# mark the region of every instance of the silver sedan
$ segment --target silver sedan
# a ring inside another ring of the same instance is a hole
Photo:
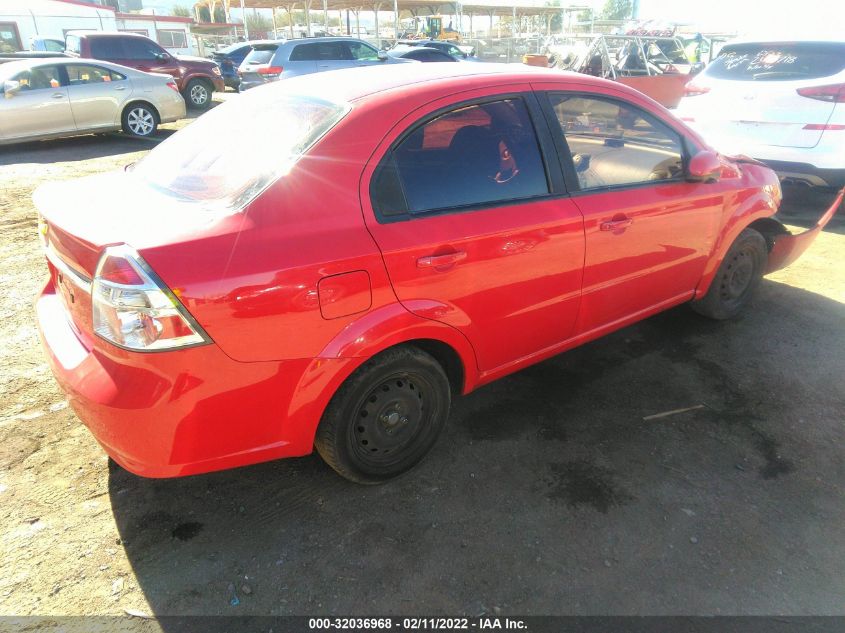
[[[0,144],[46,139],[86,133],[119,130],[136,137],[148,137],[154,135],[159,124],[185,118],[185,103],[172,77],[143,72],[99,60],[60,58],[14,61],[0,65]]]

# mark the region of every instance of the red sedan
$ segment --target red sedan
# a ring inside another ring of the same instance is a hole
[[[115,461],[136,474],[155,477],[189,475],[317,451],[341,475],[359,482],[380,482],[410,469],[429,451],[447,419],[452,397],[683,302],[711,318],[730,318],[742,309],[763,274],[788,264],[806,248],[836,207],[812,231],[794,236],[773,218],[782,197],[775,173],[755,161],[718,156],[693,132],[645,95],[606,80],[521,66],[421,64],[314,74],[246,93],[201,117],[126,171],[42,187],[35,195],[51,277],[37,302],[38,321],[49,363],[78,415]]]

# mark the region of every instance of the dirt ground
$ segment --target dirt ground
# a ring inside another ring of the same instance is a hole
[[[38,247],[31,193],[41,183],[117,168],[142,156],[152,144],[112,135],[0,148],[0,541],[0,615],[58,614],[469,614],[845,614],[845,444],[845,370],[845,222],[838,218],[799,263],[766,279],[750,311],[738,321],[714,324],[681,307],[493,384],[457,402],[447,432],[419,469],[389,485],[364,489],[341,480],[315,456],[178,480],[144,480],[109,465],[105,455],[67,405],[42,358],[31,306],[47,271]],[[806,224],[828,199],[797,193],[785,211],[790,224]],[[648,416],[693,407],[689,411],[653,418]]]

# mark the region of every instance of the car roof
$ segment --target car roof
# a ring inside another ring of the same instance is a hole
[[[269,96],[273,90],[293,92],[300,94],[326,96],[330,101],[351,102],[384,92],[409,88],[420,90],[437,89],[458,91],[483,87],[490,84],[492,79],[498,84],[567,79],[586,85],[612,85],[620,90],[628,89],[620,84],[582,74],[517,64],[437,64],[410,63],[362,67],[302,75],[259,88]]]
[[[311,37],[291,39],[283,40],[279,40],[280,43],[295,44],[329,42],[359,42],[368,43],[363,40],[356,38],[345,36],[328,36],[322,37]]]

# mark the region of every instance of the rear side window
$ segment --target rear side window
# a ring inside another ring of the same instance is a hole
[[[318,48],[319,44],[301,44],[294,47],[290,55],[290,61],[315,61],[319,59]]]
[[[125,53],[127,59],[140,60],[145,60],[149,61],[157,59],[157,56],[165,54],[164,50],[151,40],[133,37],[124,40],[123,44]]]
[[[640,109],[628,103],[602,98],[557,93],[548,96],[570,151],[573,164],[581,190],[673,180],[683,176],[683,145],[679,135]]]
[[[814,79],[837,74],[845,70],[845,43],[796,43],[773,43],[741,44],[725,46],[718,57],[706,68],[706,74],[711,77],[730,80],[779,81]]]
[[[70,86],[98,83],[108,83],[114,81],[126,80],[126,76],[102,67],[96,66],[71,64],[65,66]]]
[[[122,59],[126,57],[121,40],[116,37],[111,37],[99,38],[90,38],[90,45],[91,57],[99,59]]]
[[[448,54],[435,50],[416,50],[403,55],[406,58],[414,59],[425,62],[455,62],[456,60]]]
[[[526,106],[520,98],[465,106],[439,116],[416,128],[388,154],[377,171],[371,185],[371,199],[380,216],[392,216],[525,199],[547,194],[549,190],[537,139]]]
[[[271,59],[278,48],[276,45],[257,45],[252,50],[244,59],[244,64],[254,64],[258,65],[270,63]]]
[[[351,57],[349,52],[345,45],[339,42],[319,42],[317,43],[300,44],[294,47],[290,56],[290,61],[326,61],[349,60]]]

